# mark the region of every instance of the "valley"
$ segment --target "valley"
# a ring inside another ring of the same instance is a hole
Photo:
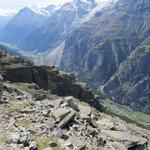
[[[30,7],[25,6],[14,13],[0,17],[0,123],[0,150],[67,150],[150,150],[150,144],[150,62],[150,0],[145,0],[71,0],[58,5],[51,4],[41,7],[34,6]]]

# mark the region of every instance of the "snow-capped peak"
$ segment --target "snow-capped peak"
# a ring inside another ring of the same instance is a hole
[[[43,8],[40,8],[35,5],[33,5],[30,9],[34,12],[41,15],[48,16],[49,14],[50,13]]]

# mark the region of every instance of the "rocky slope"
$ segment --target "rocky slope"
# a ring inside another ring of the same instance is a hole
[[[0,122],[1,120],[0,129],[0,149],[5,150],[9,149],[10,150],[28,150],[45,150],[49,149],[56,150],[54,149],[65,150],[71,149],[80,150],[96,150],[94,149],[101,150],[148,150],[148,142],[150,135],[150,131],[142,129],[134,125],[128,124],[116,117],[113,117],[103,113],[101,113],[86,103],[78,100],[73,97],[59,97],[55,95],[47,94],[45,98],[38,99],[34,97],[35,93],[39,92],[34,84],[13,83],[4,83],[3,97],[1,101],[0,110]]]
[[[81,87],[72,79],[72,75],[61,74],[52,67],[48,67],[42,66],[35,66],[30,63],[29,67],[25,63],[17,62],[12,62],[13,65],[8,67],[5,63],[1,68],[4,79],[3,88],[3,96],[0,102],[0,150],[49,150],[69,150],[67,149],[81,150],[149,150],[150,132],[147,130],[140,128],[133,124],[128,124],[117,117],[113,117],[104,113],[100,112],[100,108],[95,109],[93,102],[89,104],[89,100],[95,99],[94,98],[90,91],[86,88]],[[5,50],[1,50],[1,57],[0,62],[9,55],[9,59],[16,60],[15,56],[8,54]],[[73,93],[79,92],[81,95],[77,99]],[[49,82],[49,86],[45,88],[45,80]],[[20,68],[19,64],[23,64]],[[47,76],[45,76],[45,72],[47,72]],[[67,95],[74,95],[72,96],[65,96]],[[98,107],[98,100],[96,105]],[[32,73],[32,78],[30,74],[30,73]],[[49,76],[49,79],[46,78]]]

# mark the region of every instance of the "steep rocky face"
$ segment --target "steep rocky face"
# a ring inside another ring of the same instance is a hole
[[[102,86],[108,82],[109,80],[117,71],[122,65],[121,65],[125,60],[130,59],[130,53],[134,52],[135,55],[136,51],[136,48],[149,36],[150,32],[150,26],[149,28],[150,20],[150,2],[147,0],[139,0],[135,2],[131,0],[126,1],[124,0],[120,0],[114,4],[108,7],[101,12],[90,20],[84,24],[79,28],[74,30],[67,38],[65,42],[65,47],[61,59],[60,68],[66,71],[78,73],[79,78],[91,84],[93,88],[97,87]],[[118,102],[123,103],[123,101],[127,101],[126,104],[137,103],[132,107],[136,109],[136,106],[140,107],[142,101],[141,97],[148,97],[145,99],[146,103],[143,102],[144,108],[142,106],[140,110],[147,112],[144,106],[149,108],[148,103],[149,103],[149,93],[146,91],[149,90],[149,80],[144,78],[149,74],[145,70],[142,64],[141,65],[137,58],[134,60],[137,61],[138,66],[131,67],[133,68],[139,66],[135,73],[128,67],[126,69],[129,74],[132,74],[132,78],[128,79],[128,85],[132,84],[132,79],[136,78],[137,74],[142,78],[141,74],[143,74],[143,87],[139,89],[139,87],[134,90],[130,90],[130,94],[125,89],[124,94],[119,90],[115,89],[119,96],[117,96],[113,93],[109,92],[111,98],[115,99],[119,98]],[[148,64],[149,53],[145,52],[148,51],[147,48],[142,52],[137,54],[140,58],[139,60],[145,64]],[[118,82],[113,82],[114,86],[118,86]],[[126,86],[123,81],[121,87]],[[141,94],[142,95],[138,94],[137,90],[139,90]],[[130,100],[124,95],[128,95]],[[108,89],[112,89],[111,85]],[[129,66],[132,65],[129,61]],[[138,105],[139,100],[141,103]],[[128,78],[128,75],[127,76],[124,78]]]
[[[123,62],[119,67],[118,71],[110,79],[103,88],[103,91],[108,95],[115,101],[124,104],[129,105],[133,108],[137,110],[143,111],[147,113],[150,113],[150,101],[149,103],[150,97],[150,68],[148,67],[150,62],[150,38],[147,38],[140,46],[136,48],[136,50],[131,53],[126,61]]]
[[[25,8],[21,10],[6,24],[0,34],[0,40],[5,42],[12,43],[17,45],[21,39],[22,39],[34,29],[38,27],[44,22],[45,18],[45,16],[38,14],[30,9],[30,8],[25,7]]]
[[[90,10],[94,8],[95,4],[88,2],[81,1],[77,2],[72,2],[64,4],[62,7],[52,13],[52,14],[48,19],[46,23],[44,23],[44,25],[39,28],[35,30],[30,34],[23,39],[20,44],[20,47],[26,50],[35,50],[40,52],[49,50],[53,48],[64,38],[66,33],[68,33],[69,29],[73,26],[75,22],[85,16]]]
[[[66,41],[61,66],[61,68],[67,71],[75,71],[84,73],[88,77],[99,82],[97,84],[102,84],[106,82],[113,74],[117,69],[121,62],[125,60],[128,56],[131,51],[133,51],[148,34],[149,32],[149,9],[144,9],[142,12],[138,5],[135,9],[131,10],[131,7],[136,7],[131,4],[129,8],[125,5],[126,3],[119,7],[119,1],[114,7],[104,11],[102,15],[98,17],[93,18],[92,20],[88,22],[80,28],[76,30],[70,35]],[[89,75],[87,74],[94,74],[95,76]]]

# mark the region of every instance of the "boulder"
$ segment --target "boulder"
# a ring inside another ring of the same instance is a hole
[[[37,146],[38,146],[37,142],[33,141],[32,141],[29,146],[29,150],[37,150]]]
[[[102,133],[106,134],[110,139],[112,141],[116,141],[124,144],[127,149],[143,150],[147,150],[148,148],[147,142],[149,142],[146,139],[139,137],[135,135],[131,135],[130,133],[126,132],[118,131],[106,130],[102,130]]]
[[[79,104],[78,106],[80,111],[79,114],[81,119],[89,119],[91,114],[92,110],[90,106],[86,104]]]
[[[52,115],[54,116],[56,120],[58,119],[62,120],[69,114],[71,110],[67,108],[59,108],[57,109],[52,111]]]
[[[73,111],[72,111],[58,124],[58,128],[63,128],[64,127],[75,117],[76,113]]]
[[[78,104],[79,100],[71,96],[67,96],[69,97],[66,97],[67,102],[69,107],[73,108],[75,111],[79,111],[79,109]]]
[[[53,105],[56,107],[58,107],[62,104],[63,100],[62,102],[63,99],[61,98],[59,98],[53,101]]]
[[[111,129],[115,128],[115,124],[114,123],[112,120],[105,118],[103,118],[97,121],[96,122],[96,123],[100,129],[102,127],[107,129]]]
[[[12,133],[11,136],[11,140],[12,142],[17,144],[20,143],[20,136],[21,138],[20,133],[16,132],[14,133]]]
[[[49,119],[49,121],[48,119],[44,125],[47,129],[53,129],[55,126],[55,121],[53,119]]]

